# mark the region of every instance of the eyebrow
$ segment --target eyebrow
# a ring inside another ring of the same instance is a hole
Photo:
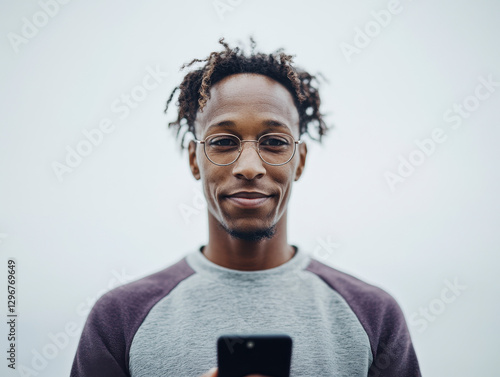
[[[281,128],[286,128],[291,131],[291,128],[286,124],[275,120],[269,119],[261,122],[261,124],[268,127]],[[212,128],[219,127],[224,127],[228,126],[232,127],[235,126],[235,122],[234,122],[230,120],[225,120],[227,121],[223,121],[212,124],[206,129],[206,133],[207,132]]]

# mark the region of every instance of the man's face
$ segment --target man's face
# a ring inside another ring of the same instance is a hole
[[[206,158],[202,145],[191,141],[188,148],[190,165],[194,178],[202,180],[203,188],[209,212],[225,230],[235,234],[255,234],[273,229],[286,210],[293,182],[299,179],[304,167],[307,150],[305,143],[298,144],[294,157],[286,164],[279,166],[269,165],[262,161],[257,152],[257,143],[242,143],[242,151],[237,161],[230,165],[220,166],[214,164]],[[198,112],[195,124],[196,136],[201,141],[210,135],[221,133],[229,133],[237,136],[242,140],[256,140],[262,135],[268,133],[285,133],[293,136],[295,140],[299,140],[299,115],[291,94],[283,85],[266,76],[258,74],[236,74],[227,77],[215,84],[210,91],[211,96],[202,112]],[[259,192],[270,196],[257,206],[247,207],[226,196],[240,191]]]

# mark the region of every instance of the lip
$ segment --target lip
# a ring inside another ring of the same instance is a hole
[[[241,192],[236,192],[232,194],[226,195],[228,197],[235,197],[253,199],[258,198],[262,198],[272,196],[267,194],[266,194],[256,191],[239,191]]]
[[[255,198],[247,198],[231,196],[225,197],[233,203],[241,207],[250,208],[255,208],[260,206],[266,202],[270,197],[270,196],[261,197]]]

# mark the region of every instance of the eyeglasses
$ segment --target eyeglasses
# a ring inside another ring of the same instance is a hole
[[[282,133],[270,133],[262,135],[258,140],[242,140],[232,134],[227,134],[222,133],[210,135],[203,140],[194,139],[196,142],[204,145],[204,151],[207,158],[213,163],[220,166],[224,166],[232,164],[238,159],[241,154],[243,142],[258,142],[257,151],[262,161],[270,165],[277,166],[286,164],[292,159],[295,153],[297,145],[303,142],[303,140],[295,140],[291,135]]]

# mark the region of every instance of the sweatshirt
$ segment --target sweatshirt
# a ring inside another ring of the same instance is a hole
[[[90,312],[83,329],[71,370],[70,377],[149,377],[180,376],[199,377],[217,364],[216,338],[224,334],[288,334],[293,342],[290,376],[378,377],[421,377],[416,355],[403,313],[394,298],[383,290],[317,260],[293,244],[295,255],[285,263],[271,269],[252,271],[235,270],[223,267],[208,260],[202,252],[203,246],[189,252],[175,263],[155,273],[111,290],[100,297]]]

